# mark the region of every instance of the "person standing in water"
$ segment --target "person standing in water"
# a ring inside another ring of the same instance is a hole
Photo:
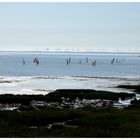
[[[89,61],[87,56],[86,60],[87,64]]]
[[[111,63],[112,65],[115,61],[115,58],[113,58],[113,61],[112,59]]]
[[[40,64],[38,63],[40,63],[38,58],[36,57],[35,56],[34,63],[38,65]]]
[[[66,59],[67,66],[70,62],[71,64],[71,58],[70,57]]]
[[[22,61],[23,65],[25,65],[25,61],[24,57]]]
[[[68,62],[71,63],[71,58],[69,56]]]
[[[92,61],[92,65],[96,65],[96,59]]]

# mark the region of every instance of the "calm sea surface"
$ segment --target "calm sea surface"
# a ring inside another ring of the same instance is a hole
[[[96,77],[140,77],[140,59],[139,54],[123,53],[48,53],[42,52],[38,53],[32,52],[0,52],[0,76],[57,76],[55,77],[64,76],[75,76]],[[38,57],[40,64],[36,65],[33,61],[35,57]],[[95,59],[96,59],[96,65],[91,65],[91,61]],[[111,61],[114,57],[115,60],[113,64],[111,64]],[[71,63],[67,64],[67,59],[69,59],[70,57],[70,62]],[[25,60],[25,64],[23,64],[23,59]]]

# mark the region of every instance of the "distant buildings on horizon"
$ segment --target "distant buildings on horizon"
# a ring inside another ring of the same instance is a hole
[[[31,52],[76,52],[74,53],[79,52],[109,52],[120,53],[118,52],[122,53],[120,52],[124,53],[122,52],[126,53],[124,52],[129,53],[140,53],[140,50],[134,49],[135,48],[129,49],[110,49],[112,48],[99,49],[95,48],[97,49],[93,48],[94,49],[86,48],[63,48],[65,49],[59,48],[45,48],[41,49],[39,48],[31,49],[25,50],[27,49],[23,49],[19,47],[19,49],[15,50],[17,49],[6,50],[2,49],[4,50],[0,50],[0,52],[9,52],[7,51],[11,52],[9,51],[14,52],[19,51],[23,52],[22,51],[28,52],[26,51]]]

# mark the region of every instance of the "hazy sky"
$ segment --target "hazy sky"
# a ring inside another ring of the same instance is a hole
[[[71,50],[76,51],[80,50],[89,51],[133,51],[140,52],[140,3],[98,3],[92,2],[94,3],[0,3],[0,50],[18,50],[45,50],[48,48],[51,50],[55,50],[60,48],[60,50]]]

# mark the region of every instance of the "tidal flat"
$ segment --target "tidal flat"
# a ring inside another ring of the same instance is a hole
[[[139,109],[140,105],[140,101],[135,98],[135,93],[116,93],[105,91],[88,90],[68,89],[61,89],[51,92],[46,95],[14,95],[10,94],[0,95],[0,137],[5,137],[10,138],[15,137],[22,138],[33,138],[37,137],[44,138],[56,138],[60,137],[69,138],[79,138],[110,137],[114,138],[119,137],[140,137],[140,111]],[[113,105],[120,100],[124,100],[132,98],[131,105],[120,108]]]

